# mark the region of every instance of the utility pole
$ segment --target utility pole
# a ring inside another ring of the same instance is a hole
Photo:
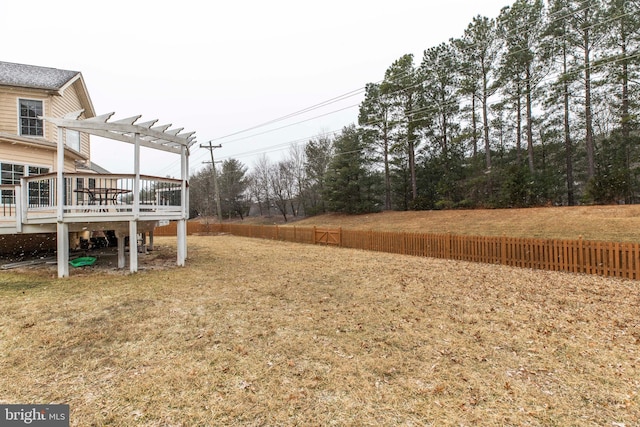
[[[217,213],[218,222],[221,223],[222,216],[221,215],[221,209],[219,189],[218,186],[217,175],[214,158],[213,151],[216,148],[222,148],[221,144],[214,146],[212,145],[211,141],[208,141],[208,145],[204,145],[200,144],[200,148],[205,148],[209,150],[211,155],[211,162],[212,166],[214,187],[216,203]]]

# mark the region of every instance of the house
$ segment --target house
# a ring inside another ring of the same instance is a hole
[[[36,117],[45,115],[52,116],[82,109],[84,118],[95,117],[94,109],[82,76],[79,72],[4,62],[0,62],[0,186],[0,202],[5,220],[15,206],[14,186],[19,184],[22,177],[36,175],[53,171],[56,159],[56,127],[46,125]],[[69,131],[66,136],[65,171],[79,171],[87,165],[90,158],[89,135]],[[55,239],[46,234],[17,236],[9,223],[2,221],[1,251],[11,251],[23,246],[34,248],[55,248]]]
[[[60,116],[72,111],[83,110],[82,117],[87,119],[96,115],[82,76],[80,72],[0,62],[0,149],[1,185],[19,184],[21,177],[45,173],[53,171],[56,159],[56,127],[46,125],[38,116]],[[66,171],[75,171],[87,164],[90,158],[89,135],[71,131],[66,133],[64,166]],[[3,204],[7,200],[11,201],[12,195],[10,190],[6,189],[2,191]]]
[[[186,257],[186,226],[188,199],[188,163],[189,149],[195,142],[194,132],[181,133],[182,129],[170,129],[171,125],[155,126],[156,120],[138,123],[139,116],[109,122],[113,113],[97,116],[81,72],[5,62],[0,62],[0,238],[6,248],[11,241],[25,240],[34,235],[47,235],[56,243],[59,277],[69,276],[69,241],[79,232],[113,230],[118,238],[118,266],[123,269],[126,263],[124,241],[130,235],[129,265],[132,272],[137,271],[137,236],[141,233],[152,233],[155,226],[168,221],[178,221],[178,265],[183,265]],[[91,157],[90,139],[92,135],[110,139],[114,144],[127,143],[134,145],[134,170],[129,174],[113,174],[98,166]],[[174,153],[181,158],[181,179],[140,175],[140,146]],[[163,197],[172,193],[172,198]]]

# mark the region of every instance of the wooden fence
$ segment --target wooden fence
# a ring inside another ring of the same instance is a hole
[[[633,279],[640,279],[640,243],[603,242],[582,240],[531,239],[527,238],[467,236],[450,234],[432,234],[397,232],[347,230],[310,227],[231,224],[204,224],[188,222],[186,234],[227,233],[239,236],[287,241],[300,243],[333,245],[341,247],[410,255],[486,263],[545,270],[592,274]],[[155,228],[154,236],[176,236],[176,222],[165,226]]]

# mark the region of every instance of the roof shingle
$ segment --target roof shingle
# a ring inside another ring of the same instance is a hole
[[[24,87],[29,88],[49,90],[59,90],[70,80],[76,76],[79,72],[46,67],[28,65],[5,62],[0,61],[0,85]]]

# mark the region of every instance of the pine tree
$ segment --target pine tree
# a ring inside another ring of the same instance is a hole
[[[634,115],[633,110],[639,100],[632,98],[631,86],[638,86],[637,82],[640,75],[640,62],[637,57],[640,53],[640,0],[608,0],[605,13],[603,18],[607,24],[605,45],[608,49],[607,55],[604,61],[609,78],[609,85],[618,87],[614,89],[616,95],[615,99],[619,107],[617,112],[620,119],[619,123],[623,137],[629,138],[631,131],[637,124],[637,109]]]
[[[602,15],[602,0],[570,0],[570,7],[573,12],[567,21],[570,34],[566,37],[580,53],[582,58],[578,70],[582,76],[584,100],[584,124],[585,144],[587,160],[587,175],[589,179],[593,179],[595,172],[595,144],[594,140],[592,92],[593,82],[593,59],[598,47],[603,41],[606,27],[600,22]]]
[[[476,98],[480,103],[482,114],[482,127],[485,155],[485,165],[487,169],[491,169],[491,148],[489,118],[489,99],[496,91],[495,83],[494,66],[497,61],[500,50],[498,44],[496,25],[495,20],[480,16],[476,16],[465,30],[462,38],[455,40],[454,44],[461,55],[462,80],[461,85],[462,93],[471,96],[472,102],[472,122],[474,146],[474,157],[477,150],[477,132],[475,108]]]
[[[243,218],[248,210],[248,203],[245,192],[247,191],[248,182],[245,176],[247,171],[246,166],[236,159],[228,159],[223,162],[222,169],[219,179],[219,186],[221,199],[223,203],[222,211],[230,217],[236,214]]]
[[[385,73],[385,77],[380,86],[380,94],[388,98],[392,108],[391,117],[396,135],[404,135],[409,167],[412,199],[416,198],[418,193],[416,177],[416,162],[415,158],[417,139],[418,117],[413,113],[421,107],[422,86],[413,63],[413,55],[407,54],[394,62]]]
[[[335,154],[328,168],[326,176],[324,195],[329,211],[353,214],[372,212],[380,210],[379,195],[379,187],[376,176],[371,169],[366,154],[361,132],[353,124],[342,130],[341,134],[337,136],[334,142]]]
[[[529,169],[532,175],[535,171],[533,139],[533,102],[534,90],[541,80],[541,75],[544,71],[544,67],[539,61],[538,51],[540,47],[539,43],[541,39],[543,12],[544,8],[541,0],[516,0],[512,6],[503,8],[499,18],[499,23],[502,36],[506,44],[506,51],[503,63],[502,77],[516,86],[518,113],[518,118],[520,113],[520,96],[524,97],[526,122],[525,128]],[[520,119],[518,119],[518,127],[520,127]]]
[[[381,151],[382,161],[384,172],[385,204],[384,209],[390,210],[392,206],[391,199],[390,151],[392,141],[391,136],[393,124],[390,119],[391,111],[391,107],[390,103],[385,95],[381,94],[379,84],[368,83],[366,86],[365,98],[360,105],[358,121],[359,125],[366,133],[366,137],[372,139],[373,145],[376,149]]]
[[[305,162],[304,167],[306,179],[305,186],[305,190],[307,202],[307,214],[315,214],[326,212],[325,200],[323,194],[325,190],[326,176],[329,165],[333,156],[333,142],[329,135],[321,135],[313,139],[309,140],[305,147]]]
[[[577,75],[569,69],[570,63],[576,61],[568,39],[569,31],[567,18],[573,13],[570,7],[570,0],[550,0],[549,19],[544,32],[543,53],[557,69],[557,78],[548,85],[547,98],[545,104],[549,116],[554,112],[554,106],[561,105],[562,111],[562,133],[563,137],[566,174],[567,202],[569,206],[576,204],[573,165],[573,143],[571,133],[571,88],[577,79]]]
[[[443,43],[425,51],[419,70],[423,81],[424,106],[416,116],[424,123],[429,123],[427,131],[441,155],[447,156],[452,139],[459,128],[456,119],[460,109],[459,89],[458,62],[452,44]]]

